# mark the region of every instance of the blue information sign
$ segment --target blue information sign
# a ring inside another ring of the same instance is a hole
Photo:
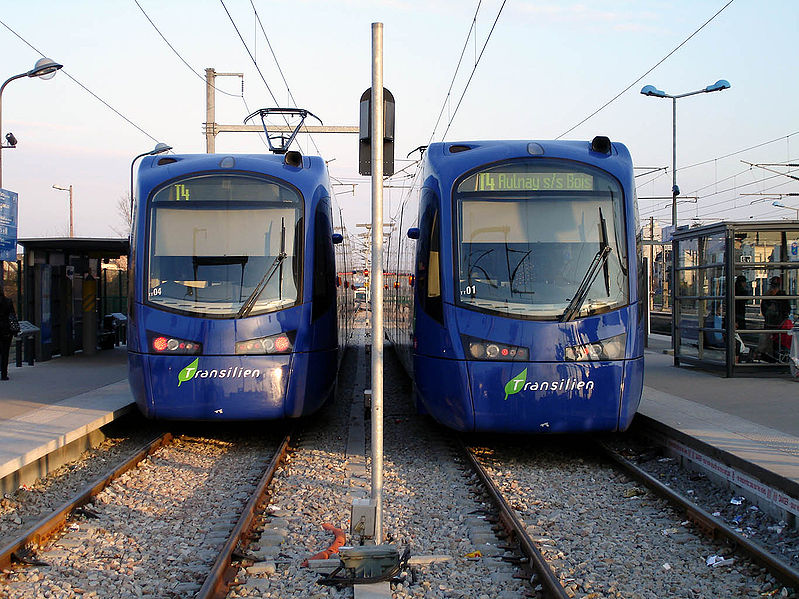
[[[0,260],[9,261],[17,261],[17,255],[16,248],[17,244],[17,207],[18,193],[0,188]]]

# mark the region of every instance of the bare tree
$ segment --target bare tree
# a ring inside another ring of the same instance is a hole
[[[122,225],[111,227],[114,232],[123,237],[129,236],[132,225],[131,200],[129,192],[125,192],[118,200],[116,205],[117,213]]]

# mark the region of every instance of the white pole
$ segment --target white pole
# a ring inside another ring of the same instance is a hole
[[[372,328],[371,381],[372,395],[371,418],[371,454],[372,458],[371,471],[372,501],[375,508],[375,543],[381,545],[383,541],[382,520],[383,448],[383,293],[384,289],[382,257],[383,237],[383,151],[384,130],[383,69],[382,23],[372,23],[372,72],[371,123],[372,211],[372,237],[371,260],[372,282],[371,304],[372,308]]]

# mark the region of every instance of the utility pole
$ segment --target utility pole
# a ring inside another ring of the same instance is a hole
[[[216,77],[226,77],[224,76],[239,77],[242,79],[242,93],[243,91],[243,73],[216,73],[213,68],[206,68],[206,121],[204,125],[206,140],[206,153],[215,153],[215,137],[217,133],[215,119],[215,90],[216,92],[215,81]]]
[[[379,545],[383,543],[382,494],[383,486],[383,351],[384,347],[383,312],[383,274],[382,261],[383,239],[383,195],[384,105],[383,82],[383,24],[375,21],[372,25],[372,30],[371,141],[372,222],[371,271],[372,288],[371,292],[372,320],[371,387],[372,391],[371,418],[371,497],[375,510],[375,543]]]
[[[232,76],[244,78],[242,73],[218,73],[212,68],[206,68],[206,120],[204,124],[204,134],[206,138],[206,153],[215,153],[215,138],[219,133],[240,132],[251,132],[260,133],[264,131],[263,127],[256,125],[232,125],[216,124],[215,119],[215,77]],[[360,131],[358,126],[303,126],[298,133],[343,133],[356,134]],[[278,132],[293,133],[294,127],[289,126],[276,126],[269,125],[270,132]]]
[[[69,192],[69,236],[70,238],[74,237],[73,214],[73,187],[71,183],[68,188],[62,187],[55,185],[51,186],[56,190],[67,191]]]

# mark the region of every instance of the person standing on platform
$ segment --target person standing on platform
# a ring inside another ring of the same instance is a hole
[[[791,307],[788,299],[776,299],[766,298],[761,301],[761,313],[764,319],[764,329],[780,329],[785,321],[790,315]],[[776,362],[779,349],[779,335],[771,333],[761,334],[758,352],[761,358],[769,362]],[[784,296],[785,292],[782,288],[781,277],[775,276],[770,279],[766,296]]]
[[[13,337],[20,329],[12,330],[11,321],[11,315],[16,323],[16,315],[12,301],[5,296],[3,288],[0,286],[0,380],[9,380],[8,373],[8,365],[11,342]]]

